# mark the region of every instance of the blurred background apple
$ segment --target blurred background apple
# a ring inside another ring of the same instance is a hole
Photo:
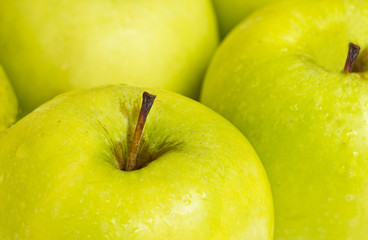
[[[41,0],[23,0],[19,1],[0,1],[0,58],[18,97],[21,106],[26,113],[40,104],[60,93],[76,88],[86,88],[108,84],[125,83],[134,85],[156,87],[171,90],[193,98],[198,96],[202,78],[208,62],[218,41],[216,20],[210,0],[123,0],[119,1],[103,0],[75,0],[71,1]]]
[[[253,11],[270,3],[277,0],[212,0],[217,14],[219,27],[221,36],[224,37],[239,23],[246,17],[253,12]]]
[[[11,86],[3,69],[0,64],[0,133],[3,131],[13,123],[14,123],[18,114],[18,108],[17,99]]]

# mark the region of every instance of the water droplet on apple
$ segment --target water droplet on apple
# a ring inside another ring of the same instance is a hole
[[[201,199],[206,200],[207,198],[207,196],[205,192],[202,192],[200,195],[200,197]]]
[[[343,174],[345,171],[345,166],[340,166],[342,167],[338,170],[339,174]]]
[[[189,199],[183,199],[183,201],[182,202],[187,205],[190,205],[191,204],[191,200]]]
[[[113,218],[109,221],[115,226],[116,226],[116,220],[117,219]]]
[[[355,196],[351,194],[349,194],[345,196],[345,200],[347,201],[351,201],[355,199]]]
[[[349,178],[352,178],[356,176],[355,170],[354,172],[352,169],[349,169]]]
[[[349,132],[345,135],[350,136],[357,136],[357,133],[354,131],[350,131],[352,132]]]

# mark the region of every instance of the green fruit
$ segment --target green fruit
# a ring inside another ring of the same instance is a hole
[[[11,124],[15,122],[18,112],[17,100],[12,88],[1,65],[0,66],[0,133],[10,126]]]
[[[212,0],[218,17],[218,23],[220,28],[220,32],[223,37],[227,35],[234,26],[241,22],[243,19],[249,15],[255,10],[275,1],[276,0],[218,0]]]
[[[120,83],[161,88],[172,90],[193,98],[198,97],[203,75],[208,62],[218,42],[216,22],[210,0],[142,0],[138,1],[84,0],[65,1],[45,0],[23,0],[19,1],[0,1],[0,58],[17,94],[21,107],[27,113],[42,103],[60,93],[73,89]]]
[[[225,41],[216,54],[206,77],[201,98],[202,102],[217,111],[228,119],[243,132],[253,145],[262,160],[269,177],[275,205],[275,240],[284,240],[328,239],[335,240],[361,240],[367,238],[368,220],[368,67],[368,2],[356,0],[319,0],[317,1],[287,2],[275,4],[257,12],[240,25]],[[352,73],[343,73],[344,64],[347,57],[349,41],[360,45],[361,51]]]
[[[0,239],[107,239],[254,239],[271,240],[273,229],[273,211],[271,194],[266,174],[253,148],[239,131],[217,114],[198,103],[179,95],[160,90],[148,90],[157,96],[145,125],[138,153],[138,170],[124,172],[127,157],[130,151],[141,102],[142,89],[125,86],[112,86],[91,90],[80,90],[62,95],[43,105],[11,127],[0,139]]]

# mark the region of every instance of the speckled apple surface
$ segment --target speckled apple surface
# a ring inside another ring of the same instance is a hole
[[[11,86],[3,69],[1,65],[0,66],[0,133],[10,126],[11,124],[15,122],[18,112],[18,108],[17,99]]]
[[[218,22],[221,35],[224,37],[239,23],[246,17],[254,11],[266,5],[277,0],[212,0],[215,9],[218,17]]]
[[[198,97],[205,69],[218,42],[217,27],[213,9],[210,0],[141,0],[137,1],[125,0],[118,1],[106,0],[92,0],[59,1],[51,0],[23,0],[21,1],[0,1],[0,58],[18,96],[21,107],[27,113],[42,103],[60,93],[77,88],[87,88],[101,85],[123,83],[142,86],[164,88],[194,98]]]
[[[275,214],[275,240],[329,239],[334,240],[359,240],[367,238],[368,230],[368,79],[367,71],[368,67],[368,1],[321,0],[277,3],[255,13],[239,26],[226,40],[216,54],[206,77],[201,98],[202,102],[219,112],[241,130],[253,145],[264,165],[269,177],[274,198]],[[349,42],[360,45],[361,51],[352,73],[343,73]]]
[[[153,161],[141,169],[129,172],[118,170],[116,158],[121,155],[125,158],[140,107],[143,89],[121,86],[81,90],[59,96],[37,109],[10,128],[0,139],[0,239],[7,239],[156,239],[254,239],[271,240],[273,231],[273,212],[271,192],[265,171],[253,148],[242,134],[227,121],[213,111],[194,101],[179,95],[160,90],[147,90],[157,97],[147,120],[138,156],[143,161]]]

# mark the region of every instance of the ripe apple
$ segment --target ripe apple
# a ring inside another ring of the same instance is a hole
[[[215,9],[217,14],[220,31],[223,38],[227,35],[234,26],[241,22],[241,21],[255,10],[275,1],[276,0],[218,0],[212,0]]]
[[[227,121],[211,110],[196,102],[176,94],[160,90],[148,90],[157,96],[153,105],[154,96],[145,93],[141,112],[140,107],[142,89],[125,86],[112,86],[89,90],[79,90],[64,94],[43,105],[11,127],[0,139],[0,239],[87,239],[91,237],[97,239],[248,239],[272,240],[273,212],[271,192],[265,171],[254,150],[244,136]],[[147,115],[152,105],[152,111]]]
[[[20,1],[0,1],[0,59],[18,96],[21,107],[27,113],[42,103],[62,92],[77,88],[86,88],[108,84],[123,83],[134,85],[164,88],[194,98],[198,97],[204,72],[218,42],[217,27],[213,9],[210,0],[145,0],[135,1],[123,0],[117,1],[95,0],[54,1],[44,0],[24,0]]]
[[[205,80],[201,98],[202,102],[217,111],[228,119],[243,132],[253,145],[264,165],[269,178],[274,199],[275,215],[275,240],[304,240],[309,239],[358,240],[367,239],[368,229],[368,52],[368,1],[319,0],[276,3],[257,12],[245,21],[227,38],[214,57]],[[353,42],[361,47],[361,51],[351,71],[352,60],[349,56],[355,56],[353,46],[347,59],[349,42]],[[345,61],[347,66],[343,72]]]
[[[4,131],[7,128],[13,123],[15,122],[18,113],[18,109],[17,100],[14,93],[12,88],[2,67],[0,64],[0,133]]]

